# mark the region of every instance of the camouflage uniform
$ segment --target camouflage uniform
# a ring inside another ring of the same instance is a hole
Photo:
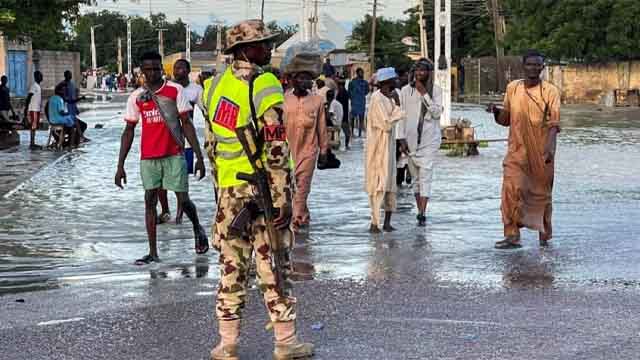
[[[238,213],[253,198],[254,190],[252,185],[245,184],[238,186],[219,189],[218,207],[213,228],[212,245],[220,254],[219,262],[221,273],[216,304],[216,313],[219,320],[239,320],[247,292],[248,274],[253,252],[255,256],[258,280],[272,322],[284,322],[296,320],[295,307],[296,299],[286,294],[279,294],[276,289],[276,281],[271,265],[272,252],[268,244],[268,236],[262,215],[247,227],[246,232],[247,236],[240,237],[229,235],[229,226]],[[272,196],[275,209],[291,205],[291,176],[289,166],[289,150],[286,141],[266,141],[264,146],[267,157],[267,168],[270,178]],[[247,62],[237,60],[232,64],[234,76],[248,84],[249,79],[259,68]],[[281,125],[279,114],[275,107],[266,111],[260,121],[262,125]],[[213,165],[214,156],[215,138],[211,131],[207,131],[207,153]],[[293,233],[288,229],[280,230],[280,238],[284,246],[290,249],[293,242]],[[286,269],[281,269],[285,275],[290,271],[290,262],[287,260]]]

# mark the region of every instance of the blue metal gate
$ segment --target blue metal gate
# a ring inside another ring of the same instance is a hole
[[[23,97],[27,95],[27,85],[28,81],[27,74],[27,51],[8,51],[8,69],[7,76],[9,80],[9,86],[11,93],[15,96]]]

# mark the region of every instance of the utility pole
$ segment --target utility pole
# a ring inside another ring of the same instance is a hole
[[[95,25],[91,26],[90,30],[91,38],[91,47],[92,65],[92,69],[95,71],[97,68],[96,47],[95,46],[95,28],[101,27],[103,25],[101,24],[97,24],[99,25]]]
[[[440,125],[443,127],[451,125],[451,121],[450,117],[451,111],[451,0],[435,0],[434,26],[435,34],[434,41],[435,39],[434,59],[436,64],[435,77],[435,82],[443,91],[443,104],[444,110],[440,120]],[[442,43],[444,43],[444,54],[442,51]]]
[[[131,79],[133,73],[132,66],[132,61],[131,48],[132,44],[131,37],[131,21],[129,18],[127,21],[127,72],[129,76],[129,79]]]
[[[122,49],[122,41],[121,37],[118,37],[117,40],[117,54],[118,70],[118,74],[122,74],[123,72],[123,68]]]
[[[319,17],[318,0],[314,0],[314,7],[313,26],[313,35],[315,39],[319,39],[318,29]]]
[[[376,35],[377,13],[376,15],[377,9],[377,0],[373,0],[372,22],[371,29],[370,52],[370,61],[371,73],[375,72],[375,51]]]
[[[494,28],[494,38],[496,50],[496,60],[497,64],[496,69],[497,91],[500,92],[505,90],[505,75],[503,70],[504,66],[504,50],[503,45],[506,28],[505,20],[500,7],[499,0],[489,0],[488,6],[492,17]]]
[[[299,28],[300,26],[300,33],[302,36],[302,41],[308,41],[308,32],[307,28],[308,24],[307,17],[307,0],[302,0],[301,14]]]
[[[191,31],[190,24],[187,23],[186,26],[186,60],[189,62],[191,62]]]
[[[216,50],[217,54],[218,55],[222,54],[222,39],[223,33],[222,35],[223,26],[223,22],[219,21],[218,20],[215,24],[217,28]]]
[[[163,59],[164,57],[164,39],[163,35],[164,31],[167,31],[167,29],[162,28],[160,29],[156,29],[158,30],[159,54],[160,54]]]
[[[417,0],[419,3],[419,13],[420,43],[421,57],[428,58],[429,51],[428,50],[428,46],[426,28],[426,20],[424,14],[424,0]]]

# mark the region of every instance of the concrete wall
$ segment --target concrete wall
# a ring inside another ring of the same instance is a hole
[[[467,58],[463,59],[462,63],[464,67],[464,75],[460,74],[460,76],[464,76],[464,92],[465,96],[473,96],[484,95],[494,93],[503,93],[508,83],[513,80],[524,78],[521,56],[509,56],[504,58],[503,63],[503,75],[505,80],[504,84],[505,88],[500,88],[497,79],[497,63],[495,57]]]
[[[637,106],[640,89],[640,61],[629,61],[600,64],[585,64],[551,65],[544,70],[543,77],[557,86],[561,91],[563,103],[570,104],[604,104],[606,96],[615,97],[615,104]],[[471,97],[496,93],[503,93],[505,89],[499,89],[496,79],[496,60],[492,57],[484,57],[480,58],[463,58],[465,95]],[[521,57],[505,57],[504,68],[505,84],[513,80],[522,79],[524,76],[521,63]]]
[[[607,94],[614,93],[623,93],[637,91],[640,89],[640,61],[633,61],[631,62],[618,62],[602,64],[577,64],[550,66],[549,71],[550,75],[548,79],[558,86],[562,91],[563,102],[571,104],[576,103],[585,103],[600,104],[604,103],[604,99]]]
[[[73,79],[76,83],[78,85],[82,77],[80,67],[80,52],[51,51],[47,50],[34,50],[33,60],[34,62],[34,71],[39,69],[43,74],[43,81],[40,86],[44,89],[53,89],[55,85],[64,79],[64,72],[68,70],[72,71]]]

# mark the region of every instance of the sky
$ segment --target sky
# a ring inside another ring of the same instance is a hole
[[[150,10],[154,13],[163,12],[171,21],[181,18],[192,25],[192,30],[202,34],[206,26],[217,21],[223,21],[227,26],[247,18],[259,18],[261,0],[116,0],[97,0],[97,5],[89,7],[85,6],[81,9],[84,13],[103,10],[116,11],[126,14],[148,17]],[[373,0],[318,0],[320,11],[327,13],[350,30],[353,24],[371,11]],[[303,0],[265,0],[265,21],[275,20],[282,24],[298,24]],[[402,18],[405,10],[412,6],[415,0],[379,0],[378,16],[392,18]],[[307,0],[310,4],[314,0]]]

